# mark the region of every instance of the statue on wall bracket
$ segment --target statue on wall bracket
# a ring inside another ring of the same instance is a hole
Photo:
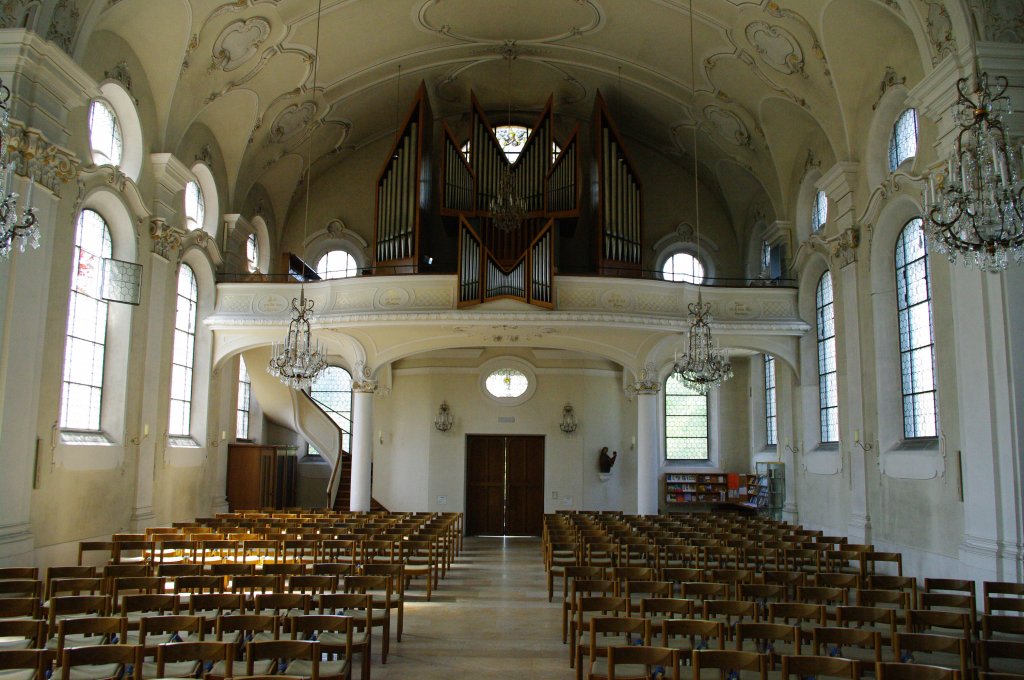
[[[599,469],[601,474],[609,474],[617,458],[617,452],[613,452],[609,455],[607,446],[604,446],[600,452],[599,457]]]

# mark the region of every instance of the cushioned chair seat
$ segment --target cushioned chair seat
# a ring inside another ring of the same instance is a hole
[[[346,642],[346,636],[340,633],[329,631],[323,631],[316,638],[325,646],[343,646]],[[364,644],[367,636],[365,631],[361,631],[353,630],[352,639],[353,646]]]
[[[70,674],[71,680],[99,680],[118,677],[122,671],[122,665],[117,663],[112,663],[108,664],[87,665],[73,666]],[[58,667],[54,671],[52,677],[60,678],[62,674],[62,669]]]
[[[275,664],[274,660],[259,660],[254,663],[253,675],[270,675],[275,669]],[[217,661],[207,673],[208,676],[223,677],[225,673],[225,663],[222,661]],[[246,670],[246,665],[244,661],[234,661],[232,670],[234,675],[247,675]]]
[[[185,661],[165,663],[164,677],[171,678],[181,678],[193,676],[198,666],[198,661],[185,660]],[[151,678],[157,675],[157,662],[147,661],[142,664],[142,676],[145,678]]]
[[[0,650],[7,650],[30,649],[32,645],[32,640],[23,637],[15,636],[4,636],[0,638]]]
[[[347,672],[349,663],[347,660],[333,661],[327,661],[321,660],[319,663],[319,677],[334,676],[344,676]],[[311,677],[312,671],[312,662],[308,660],[294,660],[289,663],[285,670],[285,674],[294,676]]]
[[[104,640],[104,636],[100,635],[72,634],[65,635],[65,648],[93,646],[102,644]],[[57,650],[58,638],[54,637],[47,640],[45,647],[48,650]]]
[[[8,670],[0,670],[0,680],[35,680],[36,672],[34,669],[12,669]]]
[[[617,680],[649,680],[651,675],[647,673],[645,665],[640,664],[618,664],[616,670],[616,676]],[[608,678],[608,661],[607,657],[598,657],[591,669],[591,675],[596,678]]]

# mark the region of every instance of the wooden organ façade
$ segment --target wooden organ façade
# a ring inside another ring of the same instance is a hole
[[[641,273],[643,200],[641,182],[607,106],[598,92],[590,126],[576,125],[563,144],[558,144],[551,98],[531,128],[526,142],[514,163],[509,160],[495,135],[494,127],[473,95],[468,129],[456,131],[441,122],[436,158],[433,152],[434,124],[425,86],[421,84],[377,181],[374,253],[374,270],[379,273],[458,273],[460,308],[507,297],[545,308],[554,307],[553,279],[557,272],[638,277]],[[515,193],[525,201],[525,217],[517,229],[505,231],[496,228],[490,209],[504,171],[510,171]]]

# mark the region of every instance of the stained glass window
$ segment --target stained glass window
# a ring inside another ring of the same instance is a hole
[[[494,127],[494,134],[510,163],[515,163],[529,137],[530,131],[527,127],[512,125]],[[471,142],[468,141],[460,148],[467,162],[471,162]],[[552,163],[556,160],[562,150],[557,143],[552,142]]]
[[[815,196],[812,208],[812,231],[816,231],[820,230],[827,220],[828,203],[826,195],[824,191],[819,190]]]
[[[819,382],[820,439],[821,443],[838,442],[838,394],[836,348],[832,282],[830,272],[825,272],[819,281],[816,292],[816,314],[818,370]]]
[[[777,427],[776,394],[775,359],[771,354],[763,355],[764,365],[765,405],[766,439],[766,446],[772,446],[777,445]]]
[[[709,456],[708,435],[708,397],[688,387],[675,373],[666,378],[665,389],[665,417],[666,459],[671,460],[707,460]]]
[[[236,415],[236,439],[249,439],[249,433],[250,401],[251,395],[251,383],[244,359],[239,357],[239,376],[237,400]]]
[[[93,161],[96,165],[119,165],[121,161],[123,148],[122,133],[113,109],[104,101],[97,100],[92,103],[90,110],[89,123],[90,139]]]
[[[525,393],[529,386],[529,380],[525,374],[515,368],[504,368],[493,372],[486,378],[485,387],[492,396],[499,398],[516,398]]]
[[[930,289],[930,276],[925,239],[920,218],[916,218],[905,225],[896,244],[895,258],[902,386],[904,432],[905,438],[936,437],[937,406],[934,373],[934,343]]]
[[[894,125],[889,144],[889,171],[895,171],[903,161],[916,155],[918,130],[916,110],[910,107],[902,113]]]
[[[103,259],[111,257],[112,246],[107,223],[93,210],[83,210],[78,218],[73,254],[62,387],[60,427],[70,429],[99,431],[101,426],[101,414],[108,308],[107,303],[101,299],[101,273]]]
[[[191,416],[191,406],[198,295],[197,284],[193,270],[186,264],[182,264],[178,276],[176,311],[172,356],[170,411],[168,435],[173,436],[185,437],[190,436]]]
[[[185,207],[186,225],[188,230],[194,230],[202,227],[205,219],[205,205],[202,191],[198,183],[194,181],[191,181],[186,184],[185,191]]]
[[[690,253],[676,253],[667,260],[662,271],[663,278],[668,281],[682,281],[694,284],[701,284],[704,280],[704,268],[701,262]]]
[[[256,234],[250,234],[247,239],[246,244],[246,255],[248,270],[251,273],[257,272],[259,268],[259,249],[258,240]]]
[[[352,400],[352,378],[348,371],[341,367],[335,366],[328,366],[320,375],[311,387],[310,396],[334,421],[343,432],[342,448],[346,451],[351,451],[349,438],[352,428],[351,422]],[[311,456],[315,454],[315,449],[310,447]]]
[[[317,273],[322,280],[352,277],[356,275],[357,271],[356,263],[352,256],[345,250],[333,250],[322,256],[318,262],[316,268]]]

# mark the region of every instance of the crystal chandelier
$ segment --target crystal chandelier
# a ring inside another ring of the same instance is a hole
[[[710,303],[704,303],[700,300],[696,303],[692,303],[687,306],[691,317],[691,326],[688,332],[687,351],[676,355],[673,371],[687,386],[703,395],[707,394],[711,388],[720,386],[722,382],[733,377],[732,368],[727,356],[714,343],[708,321],[710,321]]]
[[[300,298],[291,300],[292,318],[289,324],[288,334],[284,343],[274,343],[272,356],[267,371],[292,389],[301,390],[309,387],[327,366],[325,355],[318,343],[312,339],[310,324],[314,301],[305,299],[303,287],[300,291]]]
[[[447,402],[443,400],[435,417],[434,422],[434,428],[443,433],[447,432],[452,429],[454,422],[453,415]]]
[[[969,79],[963,77],[957,81],[958,99],[953,108],[953,116],[960,129],[953,152],[944,169],[930,179],[924,202],[924,230],[932,247],[954,263],[958,260],[987,272],[997,272],[1006,269],[1010,253],[1017,262],[1024,260],[1024,207],[1021,203],[1024,186],[1019,154],[1009,142],[1002,118],[1011,113],[1010,100],[1005,94],[1008,83],[1005,77],[996,77],[997,91],[990,89],[987,72],[978,76],[973,98],[964,91]]]
[[[312,311],[315,303],[304,296],[304,282],[300,288],[300,298],[291,300],[292,316],[285,342],[274,344],[268,367],[268,372],[279,379],[290,388],[300,390],[307,388],[312,384],[327,366],[325,355],[318,342],[314,342],[311,332]],[[312,169],[312,127],[309,134],[303,243],[308,229],[308,218]],[[316,90],[322,0],[319,1],[317,13],[316,42],[313,61],[313,87],[311,91],[315,94]]]
[[[516,194],[515,180],[510,167],[506,167],[500,175],[496,196],[491,198],[489,207],[494,227],[500,231],[509,232],[518,229],[526,217],[527,212],[525,199]],[[508,125],[511,126],[511,67],[515,54],[513,47],[507,46],[504,56],[508,64]]]
[[[726,356],[713,340],[710,325],[710,303],[703,303],[701,294],[698,288],[698,302],[688,304],[691,325],[688,331],[686,352],[676,354],[673,370],[686,385],[701,394],[706,395],[710,389],[733,377],[731,364]],[[697,120],[693,122],[693,164],[695,216],[698,252],[700,248],[700,223],[699,198]],[[692,0],[690,6],[691,81],[695,87],[693,21]]]
[[[0,260],[7,260],[16,243],[19,250],[23,252],[27,243],[34,248],[39,248],[40,233],[34,208],[31,204],[32,191],[34,184],[32,177],[28,177],[28,187],[24,208],[19,221],[18,210],[18,193],[10,191],[15,179],[15,163],[9,159],[9,144],[6,138],[9,125],[9,112],[8,105],[11,95],[11,90],[0,81]]]

